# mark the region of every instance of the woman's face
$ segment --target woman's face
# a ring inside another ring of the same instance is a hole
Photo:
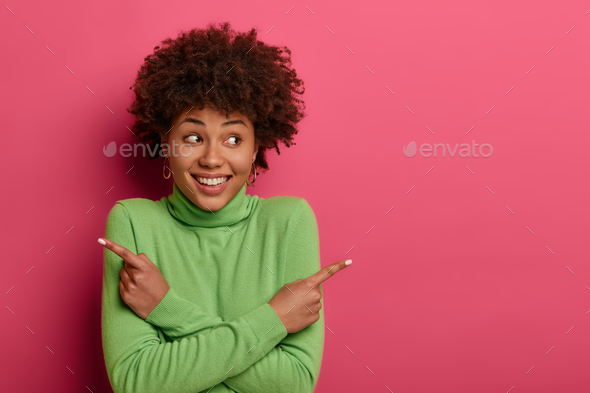
[[[213,110],[207,106],[201,111],[196,106],[187,113],[191,107],[187,106],[172,120],[171,129],[162,141],[164,153],[169,155],[169,167],[173,174],[174,180],[178,187],[191,201],[204,210],[216,211],[222,208],[238,193],[249,177],[259,147],[255,142],[255,134],[253,125],[246,116],[237,111],[232,113],[228,119],[221,113]],[[205,178],[212,174],[214,179],[229,177],[225,184],[215,187],[199,184],[197,179]]]

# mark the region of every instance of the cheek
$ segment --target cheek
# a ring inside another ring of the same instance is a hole
[[[183,171],[188,170],[191,166],[192,162],[190,158],[184,158],[181,156],[177,157],[172,157],[170,160],[172,167],[176,171]]]
[[[233,165],[234,168],[236,172],[243,175],[247,175],[252,169],[252,167],[251,156],[247,155],[243,155],[240,159],[235,161]]]

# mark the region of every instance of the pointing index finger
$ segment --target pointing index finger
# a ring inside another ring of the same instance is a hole
[[[110,250],[127,262],[133,267],[139,269],[141,262],[141,258],[139,257],[131,251],[124,247],[112,241],[105,238],[99,238],[98,241],[101,244],[106,248]]]
[[[341,261],[334,263],[323,268],[317,273],[309,277],[309,278],[316,286],[322,283],[332,276],[352,263],[352,260],[341,260]]]

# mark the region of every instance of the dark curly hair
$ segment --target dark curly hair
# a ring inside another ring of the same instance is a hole
[[[271,46],[257,40],[257,31],[253,27],[249,32],[237,33],[232,29],[229,22],[222,22],[218,29],[213,22],[204,29],[193,29],[187,32],[180,32],[176,39],[167,38],[154,48],[154,53],[146,56],[133,86],[135,99],[128,111],[137,118],[131,130],[141,142],[149,144],[152,155],[148,155],[148,160],[156,158],[161,152],[161,138],[170,130],[172,118],[188,105],[203,109],[206,105],[219,112],[225,111],[226,118],[235,110],[244,114],[254,125],[256,143],[260,144],[255,163],[257,168],[267,171],[266,150],[274,147],[280,156],[278,142],[282,141],[288,148],[293,143],[293,137],[297,133],[296,124],[305,117],[305,103],[294,96],[305,92],[304,82],[297,78],[296,70],[291,68],[291,51],[285,46]]]

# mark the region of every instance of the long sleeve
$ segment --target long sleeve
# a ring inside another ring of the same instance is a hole
[[[175,392],[200,392],[221,383],[228,378],[238,375],[261,359],[287,335],[286,329],[270,305],[266,303],[229,322],[221,322],[214,327],[202,333],[179,341],[165,342],[159,336],[158,329],[135,314],[121,299],[119,289],[120,273],[125,261],[109,250],[104,249],[103,291],[102,296],[102,313],[101,317],[103,349],[108,377],[115,392],[156,392],[160,393]],[[118,203],[111,209],[107,219],[105,237],[137,253],[133,228],[124,204]]]
[[[169,337],[174,340],[179,340],[197,335],[218,326],[224,320],[220,317],[209,314],[202,310],[200,306],[178,295],[174,288],[170,288],[164,297],[152,311],[145,320],[151,324],[157,326]]]
[[[226,379],[224,383],[232,389],[239,393],[285,393],[289,392],[310,393],[314,391],[319,377],[323,353],[325,327],[323,306],[320,310],[320,319],[307,327],[295,333],[289,334],[283,339],[261,359],[240,374]],[[287,283],[306,278],[318,272],[321,268],[320,263],[319,236],[316,218],[313,211],[308,202],[302,199],[295,224],[290,230],[290,239],[287,250],[283,283]],[[320,289],[323,293],[321,284]]]

